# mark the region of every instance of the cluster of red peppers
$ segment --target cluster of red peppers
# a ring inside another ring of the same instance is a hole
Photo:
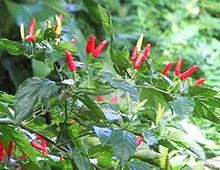
[[[36,20],[34,17],[29,24],[27,35],[25,37],[24,29],[24,25],[22,24],[20,28],[21,39],[24,40],[32,42],[35,42],[36,40],[36,34],[35,30]],[[54,28],[53,29],[56,35],[56,37],[60,37],[62,29],[62,24],[63,20],[62,15],[59,16],[55,15],[56,23],[56,24],[52,26],[54,27],[52,27],[50,21],[48,21],[47,28]],[[40,32],[40,28],[38,31]]]
[[[198,66],[196,65],[194,65],[185,71],[186,72],[181,73],[182,59],[181,57],[180,57],[177,62],[174,70],[174,74],[182,81],[186,79],[192,75],[196,70]],[[173,63],[171,60],[164,68],[161,72],[162,74],[167,76],[169,74],[170,70],[171,66],[172,68]],[[195,81],[194,85],[196,86],[200,86],[201,85],[205,82],[205,78],[201,78],[196,81]]]
[[[27,136],[30,143],[34,148],[42,152],[44,155],[47,154],[47,147],[46,140],[42,137],[38,135],[35,135],[31,134],[28,132],[24,130],[23,130]],[[14,143],[13,141],[9,141],[8,147],[6,152],[5,147],[2,141],[0,141],[0,161],[3,161],[4,155],[7,155],[8,161],[11,157],[13,152],[14,147]],[[26,154],[25,153],[21,153],[23,154],[19,157],[22,158],[26,158]],[[37,142],[39,139],[40,143]]]
[[[13,141],[9,141],[8,147],[7,150],[6,150],[4,145],[2,141],[0,141],[0,161],[3,161],[4,156],[5,156],[6,154],[9,161],[11,157],[13,152],[14,145]],[[21,153],[23,154],[19,157],[22,158],[26,158],[26,154],[25,153]]]
[[[141,65],[147,58],[150,52],[150,49],[151,45],[149,42],[142,51],[141,49],[143,38],[143,33],[139,38],[135,47],[134,48],[132,53],[130,59],[134,64],[133,67],[135,70],[139,69]]]
[[[96,37],[93,35],[91,35],[88,40],[86,46],[85,50],[86,50],[87,53],[91,55],[95,58],[97,58],[103,50],[107,43],[106,39],[105,41],[104,39],[96,48],[95,45],[95,41]],[[67,50],[65,50],[65,55],[66,57],[69,70],[73,72],[74,70],[75,72],[76,68],[75,64],[73,60],[72,54]],[[70,44],[75,44],[75,41],[73,40],[71,40]]]

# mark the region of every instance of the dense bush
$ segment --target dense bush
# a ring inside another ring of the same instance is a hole
[[[217,79],[212,80],[210,68],[204,66],[208,60],[207,55],[215,51],[214,58],[218,56],[218,50],[210,41],[218,42],[216,33],[208,35],[208,27],[202,27],[200,22],[208,15],[210,19],[216,4],[212,6],[204,1],[200,3],[188,1],[185,6],[167,1],[130,1],[126,2],[114,1],[97,1],[87,0],[62,3],[56,0],[50,7],[51,0],[31,2],[25,5],[6,0],[1,2],[6,16],[8,12],[18,23],[19,27],[14,27],[10,18],[4,22],[9,24],[5,32],[2,28],[0,41],[2,70],[8,70],[7,83],[1,87],[0,100],[0,157],[2,168],[19,169],[83,169],[127,169],[131,170],[152,169],[212,169],[218,166],[209,160],[220,154],[219,140],[219,125],[220,121],[219,110],[220,105],[219,88],[209,86],[217,83]],[[210,53],[207,53],[199,59],[190,56],[200,56],[200,40],[201,36],[206,48],[213,48]],[[36,19],[32,19],[27,13],[33,14]],[[129,11],[131,18],[124,18]],[[194,26],[193,21],[199,22]],[[106,8],[110,9],[112,17],[109,12]],[[192,57],[187,59],[184,55]],[[162,11],[156,10],[162,7]],[[212,11],[208,13],[206,8]],[[202,14],[198,12],[203,9]],[[207,76],[206,81],[203,75]]]

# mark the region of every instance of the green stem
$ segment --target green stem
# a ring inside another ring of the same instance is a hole
[[[57,140],[57,142],[58,144],[62,135],[68,119],[68,111],[67,100],[65,100],[65,105],[64,103],[65,107],[64,105],[65,109],[65,111],[64,115],[65,113],[64,117],[64,121],[59,134]]]

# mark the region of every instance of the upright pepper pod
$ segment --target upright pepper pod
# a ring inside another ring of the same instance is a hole
[[[196,65],[195,65],[191,67],[183,73],[179,75],[180,80],[182,81],[187,78],[191,76],[196,70],[198,66]]]
[[[106,46],[107,42],[106,40],[103,40],[94,50],[92,54],[94,58],[98,57],[104,48]]]
[[[86,48],[85,49],[88,54],[90,54],[95,58],[97,58],[100,54],[104,48],[106,46],[107,42],[108,41],[104,40],[95,48],[95,41],[96,37],[93,35],[91,35],[88,40],[86,46]]]
[[[5,148],[4,150],[4,145],[2,141],[0,141],[0,161],[2,161],[4,156]]]
[[[174,71],[176,76],[179,76],[181,71],[182,61],[182,57],[180,57],[177,62],[176,64],[175,71]]]
[[[67,50],[65,50],[65,54],[67,61],[69,70],[73,72],[74,70],[75,72],[76,68],[75,64],[73,60],[72,54]]]
[[[168,75],[169,73],[169,69],[172,67],[173,63],[172,61],[168,63],[162,71],[161,73],[164,75]]]
[[[97,96],[97,98],[96,96],[98,103],[102,103],[103,101],[103,96],[99,95],[101,96]]]
[[[203,84],[205,82],[205,78],[201,78],[197,80],[194,84],[195,86],[199,86]]]
[[[28,34],[25,38],[25,40],[30,41],[35,41],[35,33],[34,29],[35,31],[35,26],[36,22],[35,18],[33,19],[32,19],[29,25],[28,32]]]
[[[14,142],[10,141],[8,147],[7,153],[8,157],[11,157],[13,150],[13,143]]]
[[[146,59],[148,56],[150,52],[150,49],[151,45],[152,44],[148,43],[142,52],[142,61],[146,60]]]
[[[142,143],[143,139],[143,137],[142,136],[138,136],[137,135],[136,140],[137,145],[140,145]]]
[[[62,22],[63,20],[61,14],[60,16],[56,15],[55,16],[56,21],[55,32],[58,37],[61,33],[62,29]]]
[[[31,145],[35,148],[41,151],[42,151],[43,154],[47,154],[47,149],[46,140],[42,137],[38,135],[34,135],[37,137],[35,138],[41,141],[39,144],[37,141],[31,141]]]
[[[137,70],[138,69],[140,68],[141,64],[143,61],[141,56],[138,56],[134,64],[133,68]]]
[[[133,62],[135,62],[138,56],[138,54],[137,47],[134,47],[134,48],[131,55],[130,60]]]

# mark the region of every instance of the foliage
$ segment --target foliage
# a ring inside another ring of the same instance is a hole
[[[0,37],[0,48],[9,54],[16,58],[25,57],[32,62],[33,76],[18,71],[18,68],[12,69],[10,76],[17,86],[15,95],[11,95],[5,92],[0,91],[0,141],[5,147],[5,151],[1,166],[13,169],[20,167],[24,169],[86,169],[126,169],[130,170],[153,169],[194,169],[215,168],[205,161],[219,155],[219,137],[218,133],[220,121],[219,106],[219,88],[213,88],[207,84],[200,86],[195,86],[193,76],[182,81],[171,71],[168,76],[161,74],[162,66],[167,61],[166,57],[184,55],[191,57],[190,61],[199,64],[203,64],[209,61],[196,59],[201,53],[200,48],[207,47],[211,40],[214,44],[209,46],[212,52],[204,54],[201,58],[205,59],[209,53],[215,58],[219,53],[216,47],[218,40],[209,38],[216,35],[207,35],[209,27],[202,22],[205,17],[213,21],[212,12],[218,11],[216,5],[207,2],[187,1],[185,6],[164,0],[156,1],[129,1],[123,5],[118,1],[99,1],[87,0],[62,3],[58,1],[50,7],[51,0],[39,1],[29,5],[7,0],[4,0],[4,4],[18,24],[24,23],[26,30],[33,14],[37,22],[35,35],[35,40],[24,39],[16,41]],[[136,40],[141,32],[145,34],[148,42],[152,42],[152,49],[150,55],[141,64],[139,69],[134,69],[133,64],[129,57]],[[97,39],[108,39],[108,45],[98,58],[94,57],[85,51],[86,41],[92,33],[97,35]],[[76,70],[69,70],[69,63],[71,58],[65,58],[65,49],[73,54]],[[59,21],[51,16],[58,13],[63,15],[64,21],[61,34],[58,34]],[[207,75],[208,83],[215,83],[210,76],[212,72],[208,72],[209,68],[202,65],[200,69]],[[33,142],[43,143],[42,140],[46,142],[46,152],[36,147]],[[15,146],[11,155],[8,155],[9,141],[13,142]],[[196,70],[195,78],[200,78],[201,72]],[[129,12],[131,13],[131,18],[123,17]],[[138,137],[142,137],[143,142],[137,142]],[[196,36],[199,31],[202,41]],[[131,25],[124,27],[128,20]],[[205,9],[200,16],[199,11]],[[26,12],[32,14],[25,17]],[[3,58],[3,64],[8,62]],[[161,6],[162,12],[157,10]],[[43,21],[48,16],[48,21]],[[213,11],[208,13],[206,9]],[[184,63],[182,70],[186,68]],[[20,75],[23,79],[17,79]],[[65,5],[69,12],[64,9]],[[195,54],[194,48],[198,49]],[[27,156],[21,157],[22,153]],[[146,4],[149,10],[146,11]],[[74,16],[70,17],[73,12]]]

